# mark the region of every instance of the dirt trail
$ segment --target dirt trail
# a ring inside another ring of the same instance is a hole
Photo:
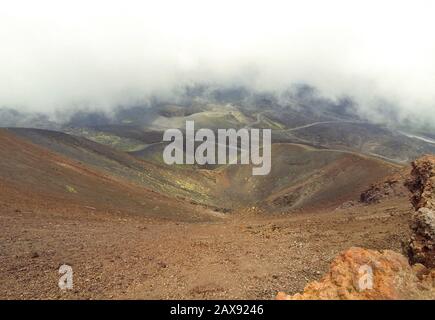
[[[338,120],[336,121],[321,121],[308,124],[292,128],[286,129],[283,131],[294,131],[311,127],[318,125],[325,124],[333,124],[338,123],[336,124],[343,123],[358,123],[356,124],[367,123],[363,121],[349,120]]]

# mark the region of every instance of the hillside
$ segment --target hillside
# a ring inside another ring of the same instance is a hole
[[[255,206],[271,212],[303,208],[326,207],[338,206],[344,202],[358,199],[359,195],[367,185],[378,181],[401,167],[382,160],[345,151],[322,149],[301,145],[285,143],[273,144],[272,153],[272,172],[266,176],[252,176],[252,165],[225,165],[213,168],[194,166],[168,166],[162,162],[162,143],[150,146],[146,155],[135,153],[128,154],[83,138],[52,131],[32,129],[23,129],[15,128],[8,131],[50,151],[78,162],[82,165],[108,176],[124,180],[140,189],[145,188],[170,197],[181,199],[213,208],[217,211]]]
[[[1,189],[0,226],[0,277],[5,280],[0,286],[0,297],[8,298],[273,298],[279,290],[291,293],[300,292],[308,281],[317,280],[336,253],[351,246],[399,250],[408,233],[409,205],[405,198],[386,199],[373,205],[358,204],[359,191],[403,168],[380,159],[348,152],[320,149],[301,145],[282,143],[273,145],[273,168],[270,177],[251,176],[249,166],[224,166],[200,170],[187,167],[171,167],[144,160],[83,138],[46,130],[22,129],[1,129],[0,134],[0,185]],[[62,293],[57,286],[57,267],[66,262],[74,268],[75,291]]]
[[[76,140],[65,135],[44,131],[38,136],[39,131],[18,130],[24,135],[30,135],[42,144],[46,143],[51,149],[45,148],[18,137],[9,130],[1,129],[0,134],[0,141],[1,149],[0,158],[1,166],[0,175],[2,206],[19,211],[43,212],[48,211],[52,212],[58,210],[76,212],[74,211],[124,213],[139,214],[145,216],[186,220],[198,220],[209,219],[214,216],[203,210],[199,211],[187,202],[179,200],[169,194],[157,193],[144,185],[140,185],[140,177],[134,177],[142,163],[136,163],[135,159],[116,152],[104,154],[105,148],[99,150],[97,144],[91,143],[86,145],[87,141]]]

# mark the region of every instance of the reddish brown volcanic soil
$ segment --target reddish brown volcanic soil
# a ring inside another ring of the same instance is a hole
[[[56,211],[60,209],[67,209],[70,214],[81,211],[92,212],[96,209],[108,213],[121,213],[140,214],[162,218],[197,220],[210,220],[214,215],[203,210],[198,215],[198,209],[186,202],[169,197],[140,186],[125,178],[115,175],[111,175],[106,171],[85,165],[80,161],[73,160],[17,137],[4,130],[0,130],[0,159],[1,163],[0,178],[1,201],[0,207],[3,211],[9,208],[35,212]]]
[[[26,141],[6,131],[0,133],[0,299],[69,299],[136,298],[159,299],[163,298],[200,299],[273,299],[279,290],[291,294],[301,291],[308,282],[319,279],[337,253],[355,245],[371,249],[386,249],[401,250],[401,241],[409,237],[408,222],[411,209],[406,197],[386,199],[374,205],[348,204],[337,210],[330,206],[322,209],[300,210],[280,215],[254,210],[236,210],[226,215],[183,200],[166,196],[121,178]],[[65,263],[71,265],[74,272],[74,289],[63,292],[58,287],[58,267]]]
[[[108,298],[138,298],[157,299],[162,298],[273,299],[279,290],[292,294],[301,291],[309,281],[316,280],[326,271],[332,259],[340,252],[352,246],[358,246],[375,249],[392,249],[400,251],[400,242],[407,237],[409,209],[405,203],[401,209],[396,209],[397,203],[384,204],[326,213],[305,213],[282,218],[270,218],[238,215],[217,223],[184,223],[164,222],[133,216],[84,211],[71,214],[71,210],[64,206],[41,213],[6,210],[2,209],[0,216],[0,279],[0,299],[77,298],[93,299]],[[57,286],[59,266],[64,263],[71,265],[74,271],[74,290],[62,293]]]

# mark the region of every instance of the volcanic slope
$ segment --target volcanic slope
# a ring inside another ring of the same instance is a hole
[[[365,190],[369,185],[383,179],[387,175],[397,172],[403,166],[374,157],[347,151],[311,147],[306,145],[289,143],[273,143],[271,153],[271,172],[264,176],[252,176],[253,165],[229,165],[207,166],[209,174],[213,176],[216,183],[213,193],[213,197],[222,200],[228,207],[235,208],[256,206],[270,212],[291,210],[309,207],[312,208],[317,207],[321,208],[337,206],[344,202],[358,199],[361,192]],[[142,151],[132,153],[142,159],[164,165],[162,155],[165,143],[156,143]]]
[[[238,166],[231,165],[216,169],[217,183],[221,186],[218,197],[226,199],[230,202],[238,201],[246,206],[257,206],[269,212],[279,211],[284,212],[296,209],[334,208],[345,202],[357,199],[362,191],[370,184],[381,179],[387,175],[399,170],[401,166],[378,159],[354,153],[337,150],[319,149],[304,145],[284,143],[277,143],[272,145],[272,162],[270,174],[263,176],[252,176],[252,165]]]
[[[170,166],[143,161],[124,152],[119,151],[112,148],[89,140],[84,138],[53,131],[29,129],[17,129],[9,129],[18,135],[27,139],[50,150],[83,163],[97,170],[101,170],[108,174],[124,178],[141,187],[145,187],[166,195],[183,199],[187,198],[195,202],[212,205],[214,200],[211,195],[215,185],[214,179],[205,172],[198,170],[193,170],[187,166]]]
[[[149,149],[148,160],[152,157],[155,161],[145,161],[103,145],[81,138],[57,132],[31,129],[9,129],[9,131],[52,151],[85,164],[89,167],[115,177],[125,179],[134,184],[164,194],[212,207],[217,210],[222,209],[237,209],[249,206],[259,206],[271,211],[311,207],[335,206],[347,201],[358,199],[360,193],[369,185],[400,169],[400,166],[376,158],[345,151],[313,148],[308,146],[286,143],[277,143],[272,145],[272,169],[270,174],[265,176],[252,176],[252,165],[225,165],[209,170],[188,166],[168,166],[163,163],[161,144]]]
[[[337,205],[350,199],[357,199],[359,187],[369,181],[376,181],[397,170],[396,166],[385,161],[348,152],[320,149],[295,144],[274,144],[272,150],[272,173],[266,177],[252,176],[251,166],[224,166],[211,170],[194,170],[178,166],[159,166],[87,140],[56,132],[24,129],[0,130],[0,279],[0,297],[9,299],[38,298],[76,298],[221,299],[263,299],[275,297],[278,290],[293,294],[302,290],[308,281],[318,280],[337,253],[351,246],[399,250],[408,230],[409,204],[406,199],[387,199],[372,205],[343,206],[334,211]],[[204,188],[209,199],[223,206],[240,206],[242,210],[223,215],[205,205],[193,205],[193,197],[202,197],[188,181],[198,188]],[[74,290],[63,292],[58,288],[59,266],[65,263],[74,267]],[[247,204],[263,206],[267,213],[277,210],[288,212],[294,208],[302,209],[289,215],[241,214]],[[141,179],[135,176],[142,172],[147,173]],[[181,199],[178,194],[185,194],[187,199]]]
[[[209,210],[191,204],[187,201],[177,198],[170,193],[157,192],[140,184],[142,180],[155,187],[158,182],[146,178],[147,171],[156,170],[154,177],[159,174],[155,167],[146,167],[144,163],[134,158],[114,151],[111,155],[109,148],[98,149],[100,145],[84,140],[77,140],[73,137],[53,132],[34,130],[17,130],[23,135],[29,136],[50,148],[45,148],[19,137],[10,130],[0,129],[0,170],[1,204],[4,209],[13,209],[17,212],[26,211],[56,212],[61,210],[73,213],[82,211],[138,214],[145,216],[190,221],[196,221],[216,219],[217,215]],[[142,172],[144,176],[135,177],[135,172]],[[170,183],[162,180],[161,184]],[[178,187],[178,193],[183,191]]]

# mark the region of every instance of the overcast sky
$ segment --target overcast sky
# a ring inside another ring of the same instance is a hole
[[[354,96],[363,108],[369,108],[380,98],[393,102],[403,113],[435,120],[435,0],[392,1],[354,1],[344,0],[312,1],[238,0],[128,1],[41,0],[35,1],[3,0],[0,9],[0,106],[13,106],[28,110],[47,111],[87,104],[99,108],[109,108],[141,99],[151,93],[169,93],[174,87],[193,82],[216,82],[222,84],[242,84],[256,89],[281,90],[296,82],[314,85],[329,97],[345,94]]]

